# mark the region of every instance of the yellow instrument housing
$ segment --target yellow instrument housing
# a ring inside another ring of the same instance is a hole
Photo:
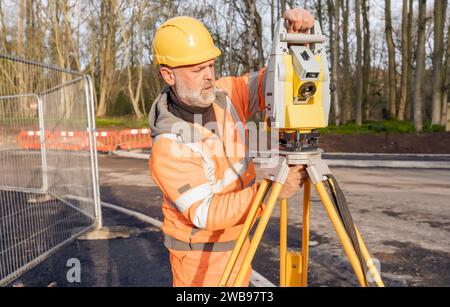
[[[285,89],[285,128],[281,131],[288,132],[298,131],[302,133],[310,133],[313,129],[324,128],[328,125],[323,107],[323,89],[322,82],[324,79],[324,71],[321,56],[317,54],[316,58],[317,62],[321,64],[321,72],[318,81],[313,81],[317,89],[314,95],[305,102],[300,104],[294,103],[299,91],[300,87],[304,84],[312,81],[302,81],[295,72],[291,55],[284,55],[285,75]]]
[[[276,129],[280,132],[290,133],[311,134],[314,130],[328,127],[331,102],[330,79],[326,49],[326,37],[322,33],[319,22],[315,22],[310,34],[288,33],[285,27],[285,20],[281,19],[277,24],[270,57],[266,72],[265,100],[266,106],[266,121],[268,129]]]

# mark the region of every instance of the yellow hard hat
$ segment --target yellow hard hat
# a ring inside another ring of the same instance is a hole
[[[171,67],[176,67],[188,65],[193,65],[205,62],[216,58],[221,55],[221,51],[215,46],[212,38],[209,32],[201,22],[193,18],[185,16],[181,16],[167,20],[157,31],[153,42],[154,64],[167,65]]]

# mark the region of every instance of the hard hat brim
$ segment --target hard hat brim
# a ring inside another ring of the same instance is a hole
[[[168,56],[155,58],[155,65],[167,65],[174,68],[184,66],[196,65],[202,63],[215,59],[222,54],[220,50],[216,46],[214,48],[201,53],[194,56],[196,57],[179,59]]]

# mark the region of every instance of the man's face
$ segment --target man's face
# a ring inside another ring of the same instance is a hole
[[[200,64],[175,68],[162,67],[160,70],[162,76],[166,82],[171,86],[173,86],[177,94],[183,102],[191,106],[206,107],[210,106],[215,101],[215,75],[214,66],[215,60],[211,60]]]

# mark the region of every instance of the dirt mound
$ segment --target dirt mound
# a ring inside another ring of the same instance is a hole
[[[435,133],[406,134],[367,134],[345,135],[335,135],[329,134],[321,136],[320,147],[327,152],[369,153],[393,153],[416,154],[450,154],[450,133],[440,132]]]

